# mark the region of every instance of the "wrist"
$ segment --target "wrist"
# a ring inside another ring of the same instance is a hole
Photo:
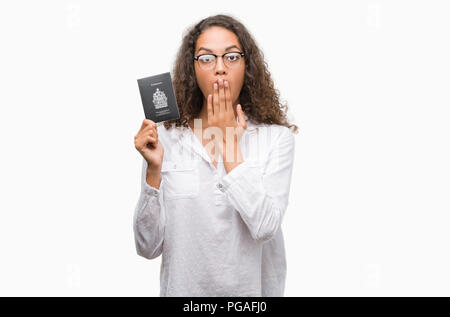
[[[151,172],[153,173],[160,172],[161,170],[162,161],[161,164],[159,163],[154,163],[147,161],[147,172]]]
[[[148,167],[146,171],[146,181],[148,185],[157,189],[159,189],[160,184],[161,180],[161,168],[159,167]]]

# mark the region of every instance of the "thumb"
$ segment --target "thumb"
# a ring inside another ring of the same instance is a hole
[[[246,129],[247,126],[246,121],[244,115],[244,113],[240,104],[238,104],[236,108],[237,113],[238,117],[238,122],[240,126],[244,129]]]

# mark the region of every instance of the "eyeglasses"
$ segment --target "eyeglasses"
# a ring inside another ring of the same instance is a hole
[[[229,52],[221,55],[212,54],[212,53],[194,56],[194,60],[198,62],[200,67],[205,70],[210,70],[215,67],[218,57],[222,57],[225,64],[228,68],[234,68],[240,65],[242,58],[245,54],[244,52]]]

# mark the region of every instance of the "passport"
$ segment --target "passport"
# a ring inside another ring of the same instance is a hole
[[[156,123],[180,118],[180,116],[174,90],[170,72],[159,74],[143,78],[137,80],[146,119],[150,119]]]

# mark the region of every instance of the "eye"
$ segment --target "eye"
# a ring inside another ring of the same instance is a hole
[[[235,62],[235,61],[239,60],[240,56],[240,54],[238,53],[230,53],[226,55],[227,59],[231,62]]]
[[[203,63],[209,63],[213,62],[215,57],[212,55],[204,55],[200,56],[198,60]]]

